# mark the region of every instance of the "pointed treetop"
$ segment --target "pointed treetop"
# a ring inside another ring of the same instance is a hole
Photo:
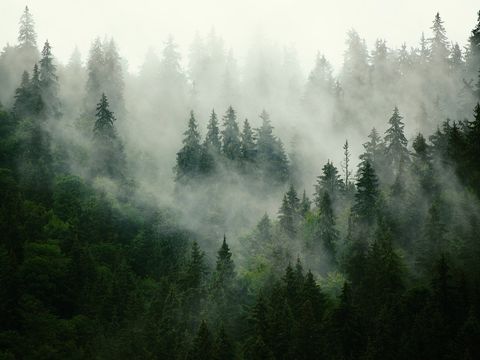
[[[18,38],[21,47],[36,47],[37,43],[36,42],[36,38],[37,36],[34,27],[34,21],[32,16],[30,13],[28,6],[26,6],[24,11],[20,19],[20,26]]]

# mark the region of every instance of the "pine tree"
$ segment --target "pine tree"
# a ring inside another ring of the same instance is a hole
[[[93,131],[95,135],[99,137],[112,138],[112,139],[116,137],[116,133],[114,125],[115,118],[113,112],[109,108],[109,103],[107,98],[105,94],[102,94],[100,101],[97,105],[96,110],[96,119]]]
[[[350,165],[350,150],[348,140],[346,140],[344,145],[343,148],[344,152],[343,154],[344,156],[343,161],[341,165],[344,173],[344,184],[346,189],[348,189],[350,185],[350,178],[351,174]]]
[[[272,179],[279,183],[283,183],[287,180],[289,175],[288,168],[288,161],[283,148],[283,145],[280,140],[275,138],[273,134],[273,128],[271,124],[269,115],[264,109],[259,117],[262,119],[262,125],[257,131],[256,151],[257,161],[259,167],[263,173],[264,179],[271,181]]]
[[[199,168],[202,151],[200,135],[197,129],[198,127],[193,111],[191,111],[187,130],[184,134],[183,146],[177,154],[177,163],[175,168],[177,181],[185,181],[190,177],[194,177],[199,174]]]
[[[318,209],[323,197],[323,193],[328,193],[331,199],[334,201],[337,199],[340,193],[344,188],[344,184],[338,172],[338,169],[328,160],[326,164],[322,167],[322,174],[317,179],[317,183],[315,186],[315,203]]]
[[[99,38],[96,38],[91,46],[87,63],[87,78],[86,87],[85,110],[86,115],[90,117],[92,115],[92,111],[91,111],[101,95],[103,91],[103,86],[106,82],[105,75],[105,58],[103,46]]]
[[[201,250],[197,242],[195,240],[192,244],[190,256],[187,266],[185,280],[187,288],[194,289],[198,289],[202,284],[203,278],[206,272],[206,265],[204,259],[205,255]]]
[[[194,360],[211,360],[213,353],[213,343],[212,336],[205,321],[202,322],[199,328],[196,336],[193,343],[191,351],[189,355],[189,359]]]
[[[404,134],[404,125],[402,121],[403,117],[400,115],[397,107],[395,107],[392,115],[389,121],[390,127],[386,131],[385,140],[385,148],[387,160],[389,161],[394,170],[394,174],[398,174],[403,166],[409,162],[409,152],[407,148],[407,140]]]
[[[59,117],[60,115],[59,109],[58,88],[58,78],[56,74],[56,68],[51,51],[51,47],[47,39],[41,54],[42,56],[40,61],[39,76],[42,98],[46,107],[46,116],[50,116]]]
[[[338,242],[339,234],[336,228],[335,217],[333,212],[331,200],[328,192],[325,192],[322,197],[319,207],[318,230],[318,235],[319,239],[322,243],[324,248],[328,253],[332,260],[336,259],[335,258],[337,242]]]
[[[429,39],[430,45],[430,60],[435,63],[447,64],[450,51],[448,47],[448,42],[445,29],[443,25],[443,22],[438,12],[437,12],[431,28],[433,32],[433,37]]]
[[[213,353],[212,360],[227,360],[231,359],[233,360],[234,356],[232,345],[229,339],[225,330],[224,326],[222,325],[219,330],[214,343],[213,349]]]
[[[368,160],[374,168],[379,168],[383,163],[383,159],[385,150],[385,146],[380,136],[375,128],[373,128],[368,136],[370,140],[363,144],[365,151],[360,157],[361,160]]]
[[[224,122],[224,128],[222,132],[223,144],[222,150],[226,158],[230,160],[238,160],[241,156],[241,149],[240,134],[238,126],[236,119],[236,114],[233,108],[230,106],[227,111],[223,118]]]
[[[111,106],[119,119],[122,119],[125,114],[125,109],[123,93],[124,91],[124,86],[122,62],[115,43],[113,39],[111,39],[103,44],[104,54],[103,64],[102,68],[104,72],[102,77],[104,82],[103,83],[104,91],[108,96],[110,100]]]
[[[220,129],[219,131],[217,116],[214,110],[212,111],[209,122],[207,126],[207,132],[205,138],[205,143],[207,147],[212,153],[216,154],[220,154],[222,145],[220,137]]]
[[[356,183],[357,191],[355,195],[355,202],[352,210],[357,219],[368,224],[372,224],[375,219],[377,211],[377,202],[379,194],[378,185],[378,180],[374,170],[369,160],[363,160],[360,164]]]
[[[253,162],[255,158],[255,144],[253,136],[253,132],[247,119],[245,119],[243,129],[241,136],[241,159],[246,162]]]
[[[36,42],[37,35],[34,28],[34,21],[32,16],[30,13],[28,6],[26,6],[20,20],[20,28],[18,38],[19,43],[21,47],[36,47],[37,43]]]
[[[303,193],[299,208],[299,212],[302,218],[305,218],[306,216],[309,212],[311,208],[311,201],[306,194],[306,192],[304,189]]]
[[[23,71],[22,78],[21,82],[20,87],[16,89],[15,94],[15,100],[13,108],[13,112],[17,118],[22,118],[30,114],[30,103],[31,99],[30,88],[30,77],[28,71]]]
[[[234,264],[232,258],[232,254],[228,245],[226,241],[226,236],[224,235],[223,241],[221,246],[217,254],[216,266],[215,270],[214,279],[214,287],[218,289],[226,289],[232,286],[231,282],[235,279],[235,273]]]
[[[477,76],[480,68],[480,11],[479,9],[477,23],[474,29],[472,29],[471,34],[469,38],[469,48],[468,46],[469,51],[468,55],[466,59],[468,71],[471,76]]]
[[[294,238],[296,234],[298,225],[300,218],[300,201],[292,184],[290,186],[287,192],[284,196],[281,207],[279,211],[279,215],[280,225],[282,229],[290,238]]]

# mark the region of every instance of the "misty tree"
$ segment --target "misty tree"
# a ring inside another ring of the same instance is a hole
[[[104,49],[104,57],[103,66],[104,74],[103,81],[104,91],[109,97],[112,107],[119,118],[122,119],[125,113],[124,96],[123,94],[124,90],[124,84],[122,62],[121,58],[119,54],[114,40],[112,38],[103,45]]]
[[[271,124],[269,115],[264,109],[260,116],[262,123],[261,127],[257,129],[256,144],[256,153],[258,165],[266,179],[274,179],[278,182],[282,183],[286,181],[289,175],[288,170],[288,161],[283,146],[282,142],[273,135],[273,127]]]
[[[318,223],[317,236],[320,241],[332,260],[336,259],[335,258],[337,242],[339,237],[338,229],[337,231],[336,227],[335,218],[333,211],[332,204],[330,196],[328,192],[324,192],[320,201],[318,211]]]
[[[220,131],[218,126],[218,122],[217,115],[213,109],[207,126],[207,131],[204,142],[206,147],[214,154],[220,154],[222,145],[220,134]]]
[[[356,185],[357,191],[355,195],[355,202],[352,208],[352,211],[356,218],[367,224],[372,224],[376,218],[377,212],[377,203],[379,195],[378,180],[374,169],[368,159],[363,159],[359,166]]]
[[[245,119],[241,136],[241,159],[247,163],[252,162],[255,160],[256,151],[254,137],[253,132],[247,119]]]
[[[46,116],[60,117],[59,107],[60,107],[58,96],[58,78],[56,74],[56,68],[51,51],[51,47],[47,39],[42,52],[42,56],[40,61],[39,76],[42,98],[45,104]]]
[[[279,220],[280,226],[284,233],[291,238],[294,238],[297,232],[297,228],[300,218],[300,200],[293,185],[290,185],[288,191],[284,196],[282,202],[279,212]]]
[[[184,134],[183,146],[177,154],[177,163],[175,168],[177,181],[185,181],[190,177],[194,177],[199,174],[200,158],[202,152],[201,139],[198,130],[198,126],[193,111],[191,111],[187,129]]]
[[[308,77],[305,89],[304,100],[306,105],[314,109],[318,109],[318,105],[320,101],[324,101],[333,95],[334,85],[334,80],[331,66],[324,55],[317,54],[314,67]]]
[[[361,160],[368,160],[374,168],[379,168],[383,165],[383,161],[385,150],[385,146],[378,132],[375,128],[373,128],[368,136],[369,141],[363,144],[365,151],[360,157]]]
[[[102,88],[104,80],[104,50],[101,42],[99,38],[96,38],[91,46],[87,63],[87,74],[88,76],[86,84],[86,96],[85,103],[86,111],[89,112],[92,107],[93,109],[92,103],[96,103],[97,99],[101,96],[102,92]]]
[[[226,241],[226,236],[224,235],[223,241],[221,246],[217,253],[217,258],[216,262],[215,271],[213,275],[213,285],[214,289],[226,291],[232,287],[232,283],[235,277],[235,268],[234,263],[232,259],[232,254],[228,245]]]
[[[344,145],[343,148],[344,151],[343,156],[343,160],[341,164],[344,175],[344,184],[347,191],[350,187],[351,184],[350,177],[352,173],[350,169],[350,155],[351,157],[350,150],[348,140],[346,140]]]
[[[235,110],[230,106],[227,111],[223,118],[224,124],[224,128],[222,132],[222,136],[223,144],[222,149],[223,153],[227,159],[232,160],[238,160],[241,156],[241,148],[240,133],[237,122]]]
[[[30,103],[31,99],[30,88],[30,77],[28,72],[24,71],[22,75],[22,79],[19,87],[16,89],[14,98],[15,100],[13,108],[13,112],[17,118],[22,118],[26,116],[30,113],[31,108]]]
[[[468,46],[468,51],[466,59],[468,74],[471,77],[477,77],[480,70],[480,11],[479,9],[477,22],[476,26],[472,29],[471,34],[468,40],[469,41]]]
[[[20,27],[19,31],[18,40],[20,47],[27,47],[36,48],[37,44],[36,42],[37,36],[35,30],[33,17],[30,13],[28,6],[26,6],[24,11],[20,19]]]
[[[397,107],[395,107],[392,115],[389,121],[390,127],[386,130],[384,142],[385,146],[386,158],[393,170],[394,174],[398,174],[401,170],[403,166],[409,162],[409,152],[407,148],[407,140],[404,134],[404,125],[402,121],[403,118],[400,114]]]
[[[430,45],[430,61],[437,64],[441,64],[445,65],[448,64],[448,60],[450,52],[448,42],[444,25],[439,13],[437,12],[431,28],[433,33],[433,37],[429,39]]]
[[[348,86],[352,92],[354,97],[362,95],[368,84],[369,65],[368,64],[368,51],[364,40],[360,38],[359,34],[354,30],[349,30],[347,37],[347,50],[345,51],[343,67],[341,76],[343,81],[342,82],[343,86]]]
[[[304,218],[305,218],[310,211],[312,202],[306,194],[306,192],[304,189],[302,196],[299,207],[299,213],[303,219]]]
[[[322,169],[322,174],[317,178],[317,182],[315,186],[315,204],[319,209],[324,193],[328,193],[333,202],[336,200],[341,192],[344,188],[344,184],[337,169],[329,159]]]
[[[116,133],[114,125],[115,118],[113,112],[109,108],[109,103],[107,98],[105,94],[102,94],[100,101],[97,105],[96,110],[96,119],[93,130],[95,135],[100,137],[111,138],[116,138]]]
[[[202,321],[199,328],[196,336],[193,341],[192,348],[190,354],[189,359],[208,360],[212,359],[213,345],[213,341],[211,333],[205,321]]]

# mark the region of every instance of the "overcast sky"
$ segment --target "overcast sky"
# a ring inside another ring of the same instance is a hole
[[[405,40],[409,47],[417,44],[423,30],[429,36],[431,23],[435,13],[439,11],[444,21],[449,39],[465,45],[469,32],[475,24],[480,4],[478,0],[336,0],[330,1],[312,0],[150,0],[31,0],[27,2],[19,0],[0,0],[0,46],[16,43],[19,19],[24,7],[28,5],[35,19],[39,44],[48,38],[53,46],[54,54],[63,62],[67,61],[76,44],[85,59],[91,42],[97,36],[113,36],[119,45],[122,56],[127,58],[132,71],[136,71],[149,47],[159,51],[169,33],[173,35],[184,54],[197,31],[207,34],[213,26],[217,33],[222,35],[228,46],[232,47],[236,56],[241,59],[252,37],[261,32],[268,38],[281,45],[295,46],[303,66],[310,68],[316,51],[322,51],[335,66],[341,63],[346,32],[351,28],[356,29],[367,42],[370,50],[376,38],[385,38],[390,46],[397,47]]]

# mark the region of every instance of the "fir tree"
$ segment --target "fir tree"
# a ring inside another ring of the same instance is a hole
[[[281,207],[279,211],[279,215],[280,225],[283,231],[291,238],[295,237],[297,231],[297,227],[300,219],[300,201],[293,185],[290,185],[289,189],[284,196]]]
[[[374,170],[369,160],[363,160],[359,166],[359,170],[357,176],[357,181],[356,183],[357,191],[355,195],[355,202],[352,210],[356,217],[358,219],[368,224],[372,224],[375,219],[377,212],[377,202],[379,194],[378,187],[378,180]]]
[[[218,289],[226,289],[232,286],[232,282],[235,277],[235,273],[234,264],[232,258],[232,254],[228,245],[226,241],[226,236],[224,236],[222,244],[217,254],[216,266],[215,270],[214,279],[214,286]]]
[[[306,194],[306,192],[304,189],[303,193],[301,201],[300,200],[299,213],[304,219],[309,212],[311,208],[311,201]]]
[[[187,130],[184,134],[183,146],[177,154],[176,175],[176,181],[182,181],[194,176],[198,175],[202,151],[200,135],[197,129],[198,127],[193,111],[191,111]]]
[[[253,132],[247,119],[245,119],[243,128],[241,136],[241,159],[246,162],[253,162],[255,158],[255,144],[253,136]]]
[[[448,42],[445,29],[443,25],[443,22],[438,12],[437,12],[431,28],[433,33],[433,37],[429,39],[430,43],[430,60],[435,63],[447,64],[450,51],[448,47]]]
[[[387,158],[394,170],[394,175],[401,171],[402,166],[409,162],[409,153],[407,147],[407,140],[404,134],[404,125],[402,121],[402,116],[400,115],[397,107],[395,107],[392,116],[389,120],[390,127],[386,131],[385,140],[385,149]]]
[[[341,163],[344,174],[344,184],[346,188],[347,189],[348,189],[351,182],[350,181],[351,172],[350,167],[350,150],[348,140],[346,140],[344,145],[343,148],[344,152],[343,154],[344,156],[342,164]]]
[[[115,118],[113,112],[109,108],[109,103],[107,98],[105,94],[102,94],[100,101],[97,105],[96,110],[96,119],[93,131],[96,136],[101,137],[108,138],[112,138],[112,139],[116,137],[116,133],[114,125]]]
[[[370,140],[363,144],[365,151],[360,157],[361,160],[368,160],[374,168],[380,167],[383,163],[383,157],[385,149],[385,145],[384,145],[380,136],[375,128],[373,128],[368,136]]]
[[[42,97],[46,107],[46,115],[58,117],[60,116],[59,110],[58,87],[58,78],[56,74],[56,68],[51,51],[51,47],[47,39],[41,54],[42,56],[40,61],[39,76]]]
[[[318,235],[319,239],[322,243],[324,248],[328,253],[332,260],[336,259],[335,258],[337,241],[338,241],[339,234],[336,228],[335,217],[333,212],[331,200],[328,192],[325,192],[322,197],[319,208],[318,229]]]
[[[205,143],[208,149],[215,154],[220,154],[222,145],[220,137],[220,129],[219,131],[217,116],[214,110],[212,111],[209,122],[207,126],[207,132],[205,138]]]
[[[193,343],[189,358],[193,360],[211,360],[213,353],[213,343],[212,336],[205,321],[202,322],[199,328],[196,336]]]
[[[213,349],[213,353],[212,360],[224,360],[233,359],[234,355],[232,345],[229,339],[225,330],[224,326],[222,325],[219,330],[214,343]]]
[[[28,6],[26,6],[20,20],[20,28],[18,37],[18,41],[21,47],[36,47],[37,43],[36,42],[37,35],[35,31],[33,18],[29,10]]]
[[[322,171],[322,175],[318,176],[317,183],[315,186],[315,203],[319,209],[324,193],[328,193],[331,199],[335,201],[340,193],[344,189],[344,184],[338,172],[338,169],[330,161],[326,161],[328,162],[323,166]]]
[[[223,118],[224,122],[224,128],[222,132],[223,144],[222,150],[226,158],[230,160],[236,160],[240,158],[241,154],[241,149],[240,134],[238,126],[236,119],[236,114],[233,108],[230,106],[227,111]]]
[[[21,82],[20,87],[16,89],[15,94],[15,100],[13,108],[13,112],[17,118],[22,118],[30,114],[30,103],[31,99],[30,88],[30,77],[28,71],[23,71],[22,78]]]

